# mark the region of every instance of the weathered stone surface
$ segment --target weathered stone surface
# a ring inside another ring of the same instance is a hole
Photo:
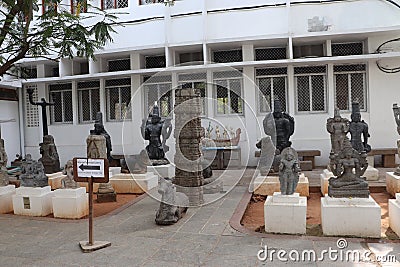
[[[132,155],[128,156],[123,159],[120,160],[121,166],[121,172],[126,173],[135,173],[139,174],[142,173],[142,174],[147,172],[147,166],[148,166],[152,164],[147,154],[146,150],[142,149],[139,155]]]
[[[394,104],[393,105],[393,111],[395,120],[397,127],[397,131],[399,135],[400,133],[400,107],[397,106],[397,103],[396,103]],[[397,140],[398,155],[400,158],[400,138],[399,140]],[[400,175],[400,166],[398,166],[395,171],[395,175]]]
[[[361,116],[359,104],[358,102],[353,102],[352,105],[352,109],[351,120],[350,124],[349,131],[351,135],[351,143],[352,147],[360,153],[364,152],[367,153],[371,151],[371,147],[368,143],[369,134],[368,131],[368,124],[362,120],[361,121]]]
[[[78,183],[74,181],[73,166],[73,162],[72,160],[68,160],[64,168],[63,174],[67,176],[62,179],[62,186],[60,187],[67,189],[75,189],[80,187]]]
[[[296,189],[299,179],[300,168],[299,167],[297,153],[293,148],[287,147],[281,153],[281,161],[279,166],[279,170],[280,190],[282,195],[290,195],[294,193]]]
[[[46,174],[56,173],[56,172],[60,171],[60,162],[59,157],[53,136],[49,135],[45,135],[44,137],[43,135],[43,142],[39,144],[40,148],[40,153],[42,156],[38,161],[42,162]]]
[[[271,138],[271,136],[267,136],[263,138],[256,144],[257,148],[261,149],[260,158],[258,166],[259,171],[260,169],[260,174],[264,176],[268,175],[269,172],[273,163],[276,149]]]
[[[8,175],[6,165],[7,167],[8,158],[5,149],[4,144],[4,140],[0,138],[0,186],[7,186],[9,183],[9,177]]]
[[[59,172],[50,174],[46,174],[46,175],[48,178],[48,185],[51,186],[52,190],[58,189],[62,188],[62,180],[68,176],[62,173],[64,172],[61,171]]]
[[[334,117],[327,120],[326,128],[329,133],[330,133],[331,143],[331,151],[335,154],[337,154],[342,150],[343,146],[344,140],[350,128],[350,124],[349,120],[340,116],[338,108],[335,108]]]
[[[43,187],[48,186],[48,179],[44,172],[44,168],[41,162],[38,162],[32,159],[30,154],[27,154],[25,159],[22,163],[21,168],[21,173],[20,178],[21,182],[21,186],[28,187]]]

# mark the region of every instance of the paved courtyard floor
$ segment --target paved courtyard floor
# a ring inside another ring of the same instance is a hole
[[[232,170],[224,172],[222,177],[227,194],[221,194],[222,198],[206,195],[204,199],[214,202],[197,208],[190,208],[182,220],[171,226],[157,226],[154,221],[160,203],[148,195],[135,203],[116,213],[96,218],[94,222],[94,241],[110,241],[112,246],[89,253],[83,253],[79,246],[79,241],[88,240],[88,220],[59,220],[47,218],[35,218],[5,214],[0,216],[0,266],[175,266],[282,266],[400,266],[400,243],[377,240],[346,238],[347,246],[341,250],[337,247],[337,237],[313,237],[286,235],[269,235],[263,237],[240,232],[232,228],[232,220],[238,220],[236,215],[238,205],[247,191],[254,169],[246,169],[243,179],[239,180],[244,170]],[[368,259],[346,261],[346,251],[368,255]],[[265,255],[265,247],[272,259],[260,260],[257,255],[262,259]],[[321,258],[321,251],[331,249],[331,254],[325,253]],[[280,256],[283,260],[278,259],[277,250],[285,251]],[[290,260],[297,258],[296,250],[299,255],[298,261]],[[312,256],[315,251],[316,261]],[[303,253],[306,260],[301,260]]]

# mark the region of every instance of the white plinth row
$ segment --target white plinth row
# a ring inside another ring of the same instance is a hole
[[[255,178],[254,183],[254,194],[256,194],[266,196],[271,196],[276,192],[280,192],[280,186],[279,177],[277,176],[265,176],[259,175]],[[309,195],[309,183],[308,178],[303,174],[305,173],[301,173],[299,179],[299,181],[297,185],[296,192],[300,194],[300,196],[304,196],[308,197]]]

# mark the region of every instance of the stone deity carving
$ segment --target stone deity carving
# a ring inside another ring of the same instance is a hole
[[[0,138],[0,186],[5,186],[9,184],[9,177],[8,175],[6,166],[7,166],[8,159],[4,146],[4,140]]]
[[[397,131],[400,136],[400,107],[397,106],[397,103],[396,103],[394,104],[393,105],[393,110],[395,119],[397,126]],[[398,139],[397,141],[398,153],[399,158],[400,156],[400,139]],[[396,175],[400,175],[400,166],[398,166],[395,171],[394,174]]]
[[[334,117],[327,120],[327,124],[326,125],[327,130],[330,134],[331,142],[331,151],[335,154],[339,153],[342,149],[344,140],[349,130],[350,126],[348,119],[344,118],[341,117],[339,113],[339,109],[335,107]]]
[[[96,118],[93,130],[90,130],[90,135],[99,135],[104,136],[104,137],[106,141],[106,157],[110,163],[112,161],[111,150],[112,152],[112,147],[111,138],[107,131],[105,129],[103,123],[102,114],[103,113],[99,112],[96,114]],[[95,154],[95,148],[92,146],[90,149],[94,150],[90,152]],[[91,158],[95,158],[93,154],[92,154]],[[88,150],[90,148],[88,146],[87,148]],[[99,149],[99,147],[96,148],[97,149]],[[100,158],[100,157],[101,156],[97,157]]]
[[[152,165],[160,165],[169,163],[165,158],[165,153],[169,151],[169,148],[166,144],[167,139],[169,138],[172,132],[172,128],[171,119],[167,119],[163,120],[161,119],[158,106],[155,104],[153,108],[153,112],[149,119],[142,120],[141,131],[142,135],[145,140],[149,140],[149,144],[146,146],[146,150],[150,159],[151,160],[155,160]],[[161,162],[157,162],[158,159]]]
[[[370,150],[371,152],[371,147],[368,143],[369,134],[368,131],[368,124],[362,120],[361,119],[361,115],[360,111],[359,104],[358,102],[353,102],[352,105],[352,109],[351,120],[350,124],[349,129],[351,136],[351,143],[352,147],[358,151],[360,153],[364,150],[367,154]]]
[[[65,189],[75,189],[80,187],[78,183],[74,181],[73,166],[73,162],[72,160],[68,160],[64,167],[63,174],[67,175],[67,177],[63,178],[61,182],[62,184],[62,188]]]
[[[41,162],[36,162],[38,161],[33,160],[30,154],[27,154],[25,159],[22,163],[21,168],[21,174],[19,178],[20,178],[21,182],[21,186],[30,187],[43,187],[48,185],[48,179],[44,172],[44,168]]]
[[[132,155],[120,160],[121,166],[121,172],[124,173],[143,174],[147,172],[147,166],[149,166],[152,164],[148,157],[147,152],[147,151],[143,149],[138,155]]]
[[[60,162],[59,157],[56,146],[54,142],[54,138],[50,135],[47,135],[43,137],[43,142],[39,144],[40,148],[40,154],[43,156],[38,160],[43,164],[45,171],[45,173],[49,174],[54,173],[60,171]]]
[[[269,172],[273,163],[275,157],[275,153],[276,149],[274,145],[270,136],[265,136],[267,137],[262,138],[256,145],[257,148],[261,149],[259,164],[260,175],[264,176],[268,175]]]
[[[299,174],[301,170],[300,169],[298,161],[297,152],[292,148],[287,148],[283,149],[281,153],[281,161],[279,167],[279,171],[280,189],[282,195],[291,195],[295,192],[299,179]]]

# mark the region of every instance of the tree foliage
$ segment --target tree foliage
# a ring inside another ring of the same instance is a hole
[[[84,13],[80,13],[83,4],[86,9],[88,4],[85,0],[78,0],[77,12],[73,15],[69,6],[63,6],[61,0],[17,0],[4,0],[0,2],[0,75],[2,75],[12,68],[17,61],[29,57],[46,57],[55,60],[62,58],[71,58],[75,56],[81,57],[94,58],[94,52],[102,47],[108,42],[112,42],[111,33],[115,32],[114,26],[118,25],[115,14],[108,13],[89,5],[88,11]]]

